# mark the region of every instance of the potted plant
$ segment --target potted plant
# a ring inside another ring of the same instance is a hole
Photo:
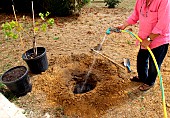
[[[30,81],[28,74],[28,69],[24,66],[17,66],[15,67],[14,67],[10,69],[3,74],[0,79],[0,82],[6,85],[11,92],[18,97],[25,95],[29,92],[31,92],[32,88],[32,84],[31,86]]]
[[[16,17],[15,10],[14,11],[15,21],[7,22],[3,24],[2,25],[2,29],[5,35],[5,38],[11,38],[16,39],[20,38],[21,42],[22,43],[23,43],[22,39],[24,38],[24,35],[29,35],[32,40],[33,47],[30,49],[26,51],[22,54],[22,59],[26,62],[28,66],[30,71],[35,74],[39,74],[39,73],[43,72],[48,69],[48,62],[46,54],[46,49],[43,47],[37,47],[36,44],[36,37],[40,34],[38,33],[47,31],[48,28],[52,27],[54,23],[54,19],[53,18],[47,19],[50,13],[48,12],[47,11],[44,15],[43,13],[39,13],[39,15],[41,19],[41,21],[37,22],[36,23],[34,17],[33,0],[32,2],[32,13],[33,15],[32,22],[28,22],[25,17],[19,22],[18,21]],[[14,7],[13,8],[14,10]]]
[[[37,25],[34,24],[34,17],[33,20],[33,35],[32,39],[33,38],[32,42],[33,44],[33,48],[28,50],[23,54],[22,53],[22,58],[27,64],[31,72],[35,74],[39,74],[39,73],[43,72],[48,69],[48,62],[46,54],[46,49],[43,47],[36,47],[36,37],[39,33],[41,31],[46,31],[48,27],[51,27],[54,23],[54,19],[51,18],[47,20],[46,19],[47,16],[48,18],[49,12],[48,12],[44,14],[43,13],[39,13],[40,18],[41,16],[42,22],[36,22]]]

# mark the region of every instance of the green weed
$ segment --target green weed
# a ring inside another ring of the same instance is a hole
[[[129,44],[129,45],[133,43],[129,40],[127,40],[127,44]]]
[[[140,108],[140,112],[141,111],[145,110],[145,106],[143,106]]]
[[[0,82],[0,90],[4,88],[6,86],[4,84]]]
[[[3,71],[7,71],[8,69],[12,67],[13,66],[9,63],[5,64],[3,67]]]

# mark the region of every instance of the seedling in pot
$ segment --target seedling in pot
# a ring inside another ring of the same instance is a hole
[[[10,40],[11,39],[20,39],[22,45],[22,49],[24,49],[23,42],[22,40],[25,38],[26,40],[26,36],[29,36],[32,40],[33,45],[34,53],[31,58],[33,58],[37,56],[36,41],[37,38],[36,38],[40,33],[45,32],[54,25],[54,20],[53,18],[47,19],[47,18],[50,14],[49,12],[43,13],[39,13],[39,15],[41,19],[41,21],[37,22],[35,22],[34,14],[33,1],[32,2],[32,15],[33,13],[32,23],[29,23],[31,22],[27,20],[27,17],[23,16],[23,17],[19,22],[18,20],[15,13],[14,5],[11,6],[13,6],[13,10],[15,18],[15,22],[13,19],[12,21],[3,23],[2,26],[1,25],[5,38],[6,39]]]
[[[42,35],[42,32],[45,32],[54,25],[54,19],[52,18],[48,19],[47,17],[48,17],[50,13],[48,12],[44,13],[46,14],[40,13],[39,14],[40,18],[38,22],[35,22],[34,14],[33,1],[32,2],[32,22],[24,16],[23,17],[23,18],[19,20],[18,21],[15,13],[14,4],[13,6],[12,4],[15,18],[15,21],[6,22],[3,24],[2,25],[2,29],[4,33],[5,38],[8,39],[17,39],[19,38],[21,42],[23,51],[25,49],[25,45],[23,45],[23,39],[28,39],[29,36],[31,40],[32,39],[32,48],[26,51],[22,54],[22,58],[27,64],[31,72],[36,74],[43,72],[48,69],[48,63],[46,53],[46,49],[43,47],[38,47],[36,46],[36,42],[37,36]]]
[[[52,26],[54,24],[54,20],[55,19],[51,18],[47,20],[46,19],[49,15],[51,13],[47,12],[45,14],[41,13],[39,13],[39,15],[42,20],[42,24],[40,26],[38,22],[35,24],[34,14],[33,1],[32,2],[32,8],[33,22],[33,26],[32,24],[33,28],[33,38],[32,42],[33,42],[34,56],[35,58],[37,55],[36,40],[36,36],[39,34],[36,32],[41,31],[46,31],[48,27]]]

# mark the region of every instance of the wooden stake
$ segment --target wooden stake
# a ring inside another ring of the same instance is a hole
[[[121,65],[117,63],[108,56],[104,54],[100,53],[100,52],[93,49],[90,49],[93,51],[98,54],[107,59],[116,65],[125,70],[125,68]]]
[[[12,0],[12,4],[13,2],[12,7],[13,11],[16,22],[19,28],[21,26],[19,25],[15,11],[14,3],[13,0]],[[23,49],[24,51],[24,46],[23,42],[20,31],[19,34],[19,36],[21,44],[22,49],[21,50]],[[25,54],[25,56],[26,56],[26,55]]]
[[[33,1],[32,2],[32,8],[33,22],[33,47],[35,57],[37,54],[36,42],[35,37],[35,21],[34,14]]]

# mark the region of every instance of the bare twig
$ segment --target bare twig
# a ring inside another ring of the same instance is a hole
[[[37,54],[36,42],[35,37],[35,21],[34,14],[33,1],[32,2],[32,8],[33,22],[33,47],[35,57]]]
[[[19,27],[21,28],[18,22],[17,17],[15,12],[14,1],[12,0],[12,7],[15,19],[18,26]],[[24,50],[24,46],[23,41],[21,35],[21,33],[19,31],[19,36],[21,44],[22,49]],[[26,54],[25,55],[26,57]]]

